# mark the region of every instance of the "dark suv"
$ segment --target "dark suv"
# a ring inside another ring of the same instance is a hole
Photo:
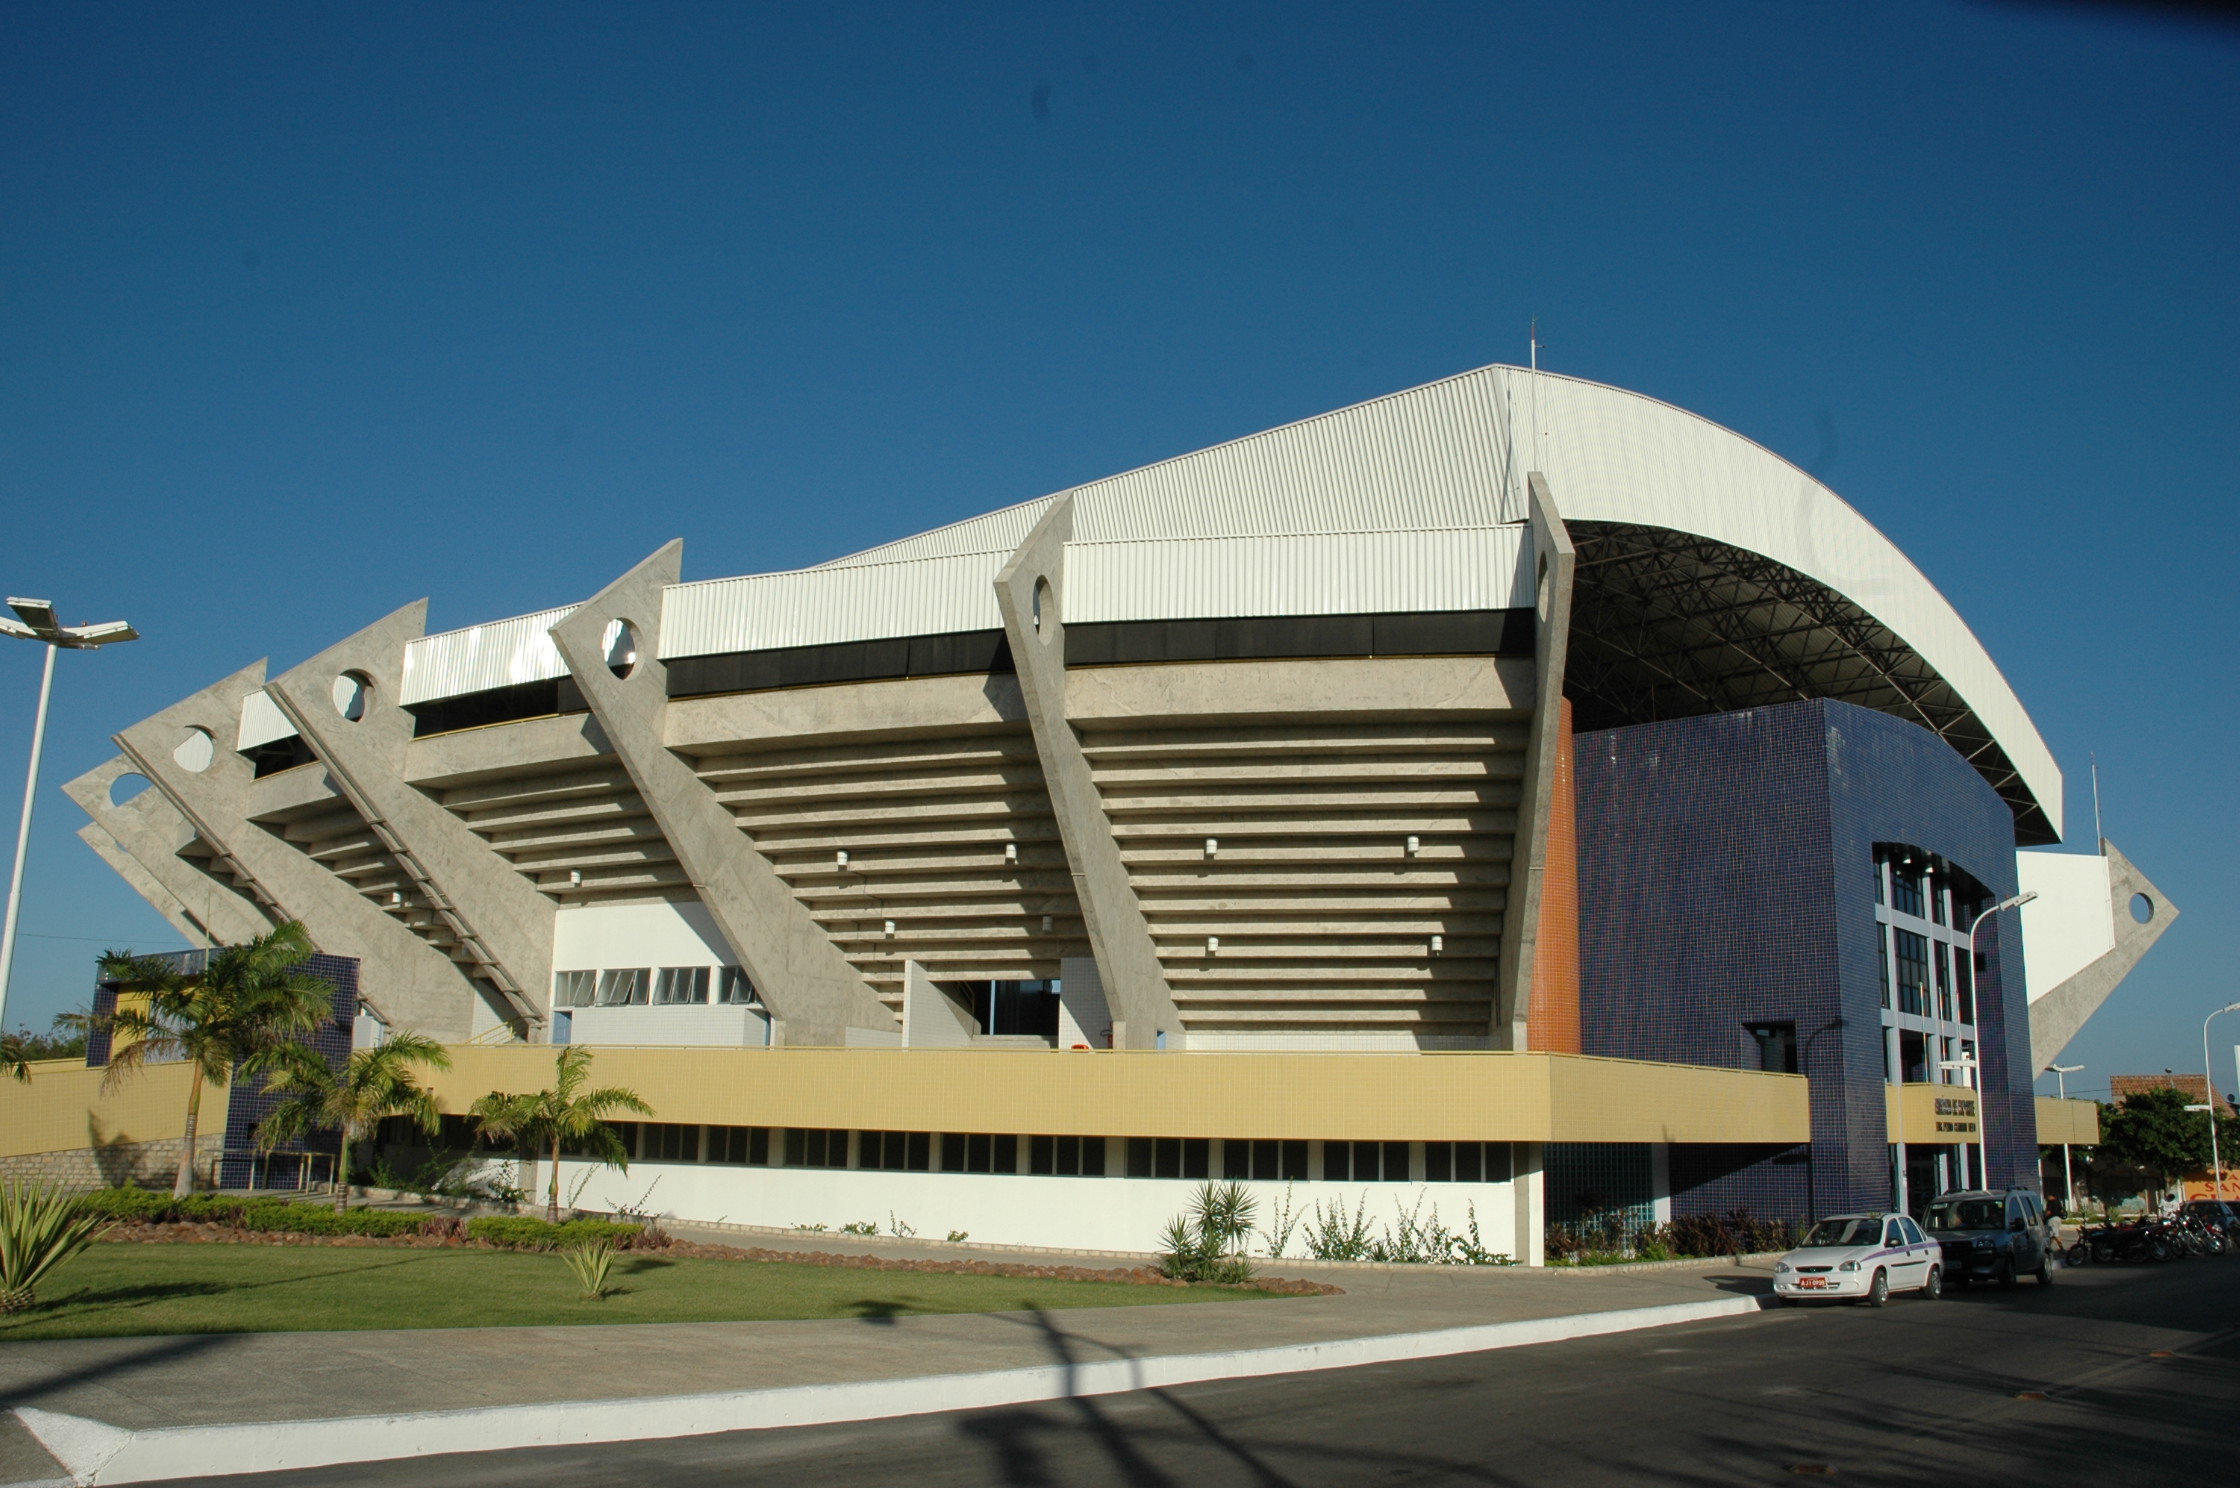
[[[1931,1238],[1939,1242],[1944,1253],[1944,1273],[1948,1282],[1993,1281],[2011,1288],[2022,1274],[2034,1275],[2041,1285],[2051,1285],[2051,1245],[2042,1204],[2036,1194],[2025,1189],[2004,1192],[1966,1191],[1940,1195],[1930,1203],[1923,1223]]]
[[[2209,1199],[2187,1201],[2183,1206],[2183,1212],[2205,1223],[2222,1229],[2230,1239],[2240,1241],[2240,1208],[2229,1202]]]

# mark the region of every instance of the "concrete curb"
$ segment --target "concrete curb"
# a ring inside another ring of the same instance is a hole
[[[738,1431],[854,1422],[1110,1394],[1212,1381],[1355,1367],[1533,1345],[1757,1313],[1761,1298],[1734,1297],[1698,1302],[1220,1352],[1101,1360],[977,1373],[638,1399],[578,1401],[345,1418],[128,1430],[83,1417],[19,1406],[15,1415],[81,1488],[230,1474],[258,1473],[434,1455],[664,1439]]]

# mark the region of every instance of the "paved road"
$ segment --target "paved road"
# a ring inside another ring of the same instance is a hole
[[[1368,1484],[1722,1484],[1789,1481],[1824,1470],[1853,1481],[1980,1487],[2027,1482],[2133,1483],[2189,1472],[2198,1483],[2240,1479],[2240,1257],[2159,1267],[2062,1272],[2054,1288],[1961,1292],[1935,1304],[1899,1297],[1885,1310],[1815,1309],[1460,1358],[896,1421],[583,1449],[546,1449],[257,1477],[259,1488],[304,1484],[570,1487],[640,1482],[686,1488],[907,1484],[912,1488],[1138,1488]]]

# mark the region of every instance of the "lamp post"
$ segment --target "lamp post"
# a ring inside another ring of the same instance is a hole
[[[2217,1131],[2217,1101],[2214,1089],[2215,1080],[2209,1052],[2208,1027],[2215,1016],[2240,1011],[2240,1001],[2235,1001],[2213,1011],[2205,1017],[2203,1027],[2204,1069],[2204,1086],[2212,1148],[2212,1196],[2220,1202],[2224,1199]]]
[[[2065,1126],[2065,1139],[2062,1145],[2064,1168],[2064,1209],[2073,1206],[2074,1200],[2070,1145],[2066,1138]],[[2084,1070],[2084,1065],[2064,1066],[2056,1064],[2048,1067],[2057,1075],[2057,1084],[2060,1099],[2065,1101],[2065,1074]]]
[[[1975,955],[1976,938],[1982,924],[1998,914],[2025,905],[2038,897],[2037,891],[2025,890],[1989,906],[1974,917],[1968,932],[1968,953],[1972,961]],[[1987,1095],[1979,1077],[1974,1084],[1977,1098],[1979,1139],[1983,1168],[1983,1184],[1986,1191],[1990,1189],[1988,1138],[1988,1106]],[[1975,1009],[1979,1048],[1981,1044],[1981,1016],[1982,988],[1971,967],[1971,979],[1975,987]],[[1972,1069],[1977,1068],[1973,1058],[1960,1062]]]
[[[20,916],[24,873],[57,651],[64,649],[88,649],[137,639],[137,632],[125,621],[67,627],[60,624],[50,601],[9,596],[7,602],[20,619],[0,618],[0,634],[37,641],[46,646],[25,794],[11,875],[4,931],[0,931],[0,1029],[5,1027],[5,1009]]]

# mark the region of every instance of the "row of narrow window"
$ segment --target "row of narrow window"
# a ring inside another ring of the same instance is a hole
[[[561,1008],[663,1005],[753,1004],[756,1000],[755,990],[741,966],[688,966],[676,967],[562,971],[555,973],[553,1006]]]
[[[1263,1181],[1506,1182],[1512,1177],[1510,1144],[1494,1142],[1404,1142],[1130,1137],[1115,1145],[1103,1137],[750,1127],[646,1122],[614,1124],[636,1160],[875,1170],[1132,1178],[1229,1179]],[[1122,1149],[1117,1172],[1109,1156],[1114,1145]]]

